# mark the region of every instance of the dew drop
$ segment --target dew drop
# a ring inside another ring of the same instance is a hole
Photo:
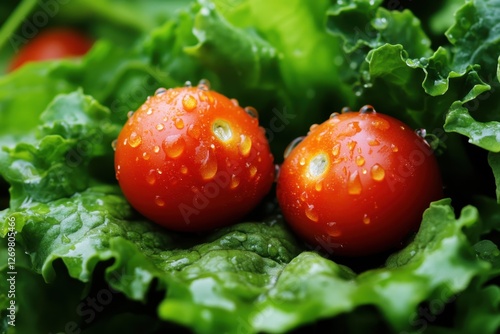
[[[116,152],[117,144],[117,139],[116,139],[112,141],[111,146],[114,152],[115,150]]]
[[[308,170],[311,177],[316,178],[317,178],[326,172],[328,168],[329,164],[329,160],[327,155],[323,153],[320,153],[311,159],[310,161]]]
[[[205,79],[201,79],[198,84],[197,87],[197,88],[201,90],[206,91],[210,90],[210,88],[211,84],[210,84],[209,80]]]
[[[372,121],[371,124],[376,128],[380,130],[387,130],[391,127],[390,126],[389,122],[383,119],[379,118],[377,119]]]
[[[360,110],[359,112],[364,114],[369,113],[374,113],[376,112],[373,106],[369,105],[364,105]]]
[[[217,161],[214,155],[208,150],[206,150],[206,155],[202,160],[202,162],[200,168],[200,173],[203,179],[205,180],[209,180],[213,179],[217,172],[218,166]]]
[[[240,137],[241,140],[239,146],[239,150],[241,154],[245,157],[247,157],[249,154],[252,146],[252,142],[251,138],[247,136],[242,134]]]
[[[302,201],[306,201],[308,199],[308,195],[306,191],[303,191],[300,196],[300,200]]]
[[[135,111],[129,111],[127,114],[127,118],[131,118],[133,116],[134,112]]]
[[[347,144],[347,146],[351,154],[355,153],[354,152],[354,150],[357,144],[357,142],[352,140],[349,140]]]
[[[183,152],[185,148],[186,144],[184,139],[183,136],[179,135],[171,135],[166,137],[162,143],[162,147],[168,157],[172,158],[176,158],[180,156]]]
[[[164,129],[164,125],[162,123],[158,123],[156,126],[156,128],[158,131],[162,131]]]
[[[160,151],[160,147],[156,145],[153,147],[153,152],[155,153],[159,153]]]
[[[315,185],[315,190],[319,192],[320,191],[321,191],[323,186],[323,182],[322,181],[318,181]]]
[[[398,148],[395,144],[391,144],[391,148],[392,152],[396,152],[394,153],[398,152],[399,149]]]
[[[363,156],[359,155],[355,158],[356,163],[359,167],[363,166],[365,164],[365,160]]]
[[[310,126],[309,131],[310,132],[314,131],[318,126],[318,124],[314,124]]]
[[[426,129],[422,128],[418,129],[416,129],[415,132],[418,136],[425,139],[426,135],[427,137],[427,133]]]
[[[363,219],[362,218],[364,224],[366,225],[370,224],[371,221],[369,216],[366,214],[364,214]]]
[[[312,205],[308,205],[308,206],[305,210],[305,214],[307,218],[314,222],[318,222],[319,218],[317,213],[314,210],[314,206]]]
[[[299,165],[304,166],[306,162],[306,159],[303,157],[302,157],[299,162]]]
[[[182,118],[175,118],[174,121],[175,127],[180,130],[184,128],[184,122]]]
[[[337,143],[333,146],[332,151],[333,157],[337,157],[339,155],[340,151],[341,145],[340,143]]]
[[[180,170],[182,174],[186,175],[188,173],[188,169],[187,166],[183,165],[182,165]]]
[[[161,95],[167,92],[167,89],[163,87],[158,88],[155,92],[154,95],[159,96],[157,95]]]
[[[384,180],[385,176],[385,171],[383,167],[378,164],[374,164],[371,169],[370,171],[372,179],[376,181],[380,181]]]
[[[187,81],[184,83],[184,87],[190,88],[191,86],[192,88],[192,84],[191,81]]]
[[[380,143],[377,139],[373,138],[368,138],[368,145],[371,146],[376,146],[380,145]]]
[[[212,125],[212,131],[215,135],[220,141],[225,142],[229,141],[232,137],[233,136],[231,127],[230,126],[226,121],[220,120],[216,120]]]
[[[189,136],[194,139],[199,139],[201,134],[201,130],[199,126],[196,124],[193,123],[188,126],[187,131],[188,136]]]
[[[234,106],[239,106],[239,104],[238,100],[233,98],[233,99],[230,100]]]
[[[252,107],[249,106],[244,108],[245,112],[253,118],[256,119],[260,118],[259,117],[258,111],[253,107]]]
[[[250,165],[249,172],[250,178],[256,177],[255,176],[257,172],[258,171],[256,166],[252,165],[251,167]]]
[[[331,113],[329,118],[332,119],[336,118],[340,115],[339,114],[338,112],[333,112],[332,115]]]
[[[347,106],[346,106],[341,109],[341,113],[346,113],[351,111],[351,108]]]
[[[165,200],[160,196],[156,196],[154,201],[157,206],[161,207],[165,206]]]
[[[284,158],[286,159],[291,153],[305,138],[305,136],[301,136],[294,139],[287,147],[284,152]]]
[[[351,195],[358,195],[361,193],[362,189],[361,180],[360,182],[360,177],[357,171],[355,171],[349,176],[348,181],[347,187],[348,189],[348,193]]]
[[[240,182],[240,180],[237,175],[232,175],[231,178],[230,185],[230,189],[235,189],[239,186]]]
[[[328,222],[327,225],[327,233],[332,237],[338,237],[342,235],[342,234],[338,227],[336,222]]]
[[[156,175],[155,177],[156,172],[153,168],[152,170],[150,170],[148,175],[146,177],[146,182],[151,185],[154,185],[156,182]]]
[[[136,132],[132,132],[129,137],[129,138],[128,142],[130,146],[134,148],[140,145],[142,141],[141,135],[140,137]]]
[[[196,98],[189,94],[187,94],[183,97],[182,102],[182,104],[185,111],[190,112],[194,110],[197,106],[197,102]]]
[[[145,161],[146,159],[146,161],[150,159],[150,157],[149,153],[145,152],[143,152],[142,156]]]
[[[149,108],[146,113],[147,115],[151,115],[153,112],[152,108]]]

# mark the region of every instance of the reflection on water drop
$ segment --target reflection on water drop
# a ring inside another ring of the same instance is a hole
[[[161,87],[157,89],[154,94],[158,96],[159,95],[165,94],[164,93],[168,90],[166,89],[167,88]]]
[[[306,209],[305,210],[305,214],[307,218],[314,222],[318,222],[319,218],[317,213],[314,209],[314,205],[308,205]]]
[[[378,164],[374,164],[371,169],[371,176],[373,180],[378,181],[383,181],[385,177],[385,171],[383,167]]]
[[[128,142],[130,146],[134,148],[140,145],[142,141],[141,135],[140,137],[136,132],[132,132],[129,137],[129,138]]]
[[[362,186],[361,182],[360,177],[357,171],[355,171],[349,176],[348,181],[347,187],[348,189],[348,193],[351,195],[358,195],[360,194],[362,190]]]
[[[189,94],[187,94],[183,97],[182,102],[182,104],[185,111],[190,112],[194,110],[197,106],[197,102],[196,98]]]

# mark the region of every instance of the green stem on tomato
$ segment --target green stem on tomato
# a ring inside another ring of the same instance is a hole
[[[8,18],[1,28],[0,31],[0,49],[2,49],[6,43],[18,28],[26,17],[31,13],[37,4],[37,0],[23,0],[20,5],[18,5],[12,14]]]

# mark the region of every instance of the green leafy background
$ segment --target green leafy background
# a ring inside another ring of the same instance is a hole
[[[500,103],[498,90],[500,86],[500,0],[430,2],[421,6],[408,1],[329,0],[307,1],[256,0],[142,1],[73,1],[69,2],[4,1],[0,6],[0,66],[5,69],[30,21],[37,12],[53,13],[48,25],[72,25],[97,39],[91,51],[80,60],[63,60],[29,64],[16,71],[0,75],[0,197],[1,272],[0,287],[1,330],[8,333],[106,333],[113,332],[134,333],[187,332],[201,333],[364,332],[497,333],[500,329]],[[288,142],[345,105],[357,109],[366,103],[417,128],[425,128],[436,150],[445,183],[446,198],[431,204],[423,215],[421,227],[414,239],[399,252],[360,259],[338,259],[330,247],[312,249],[290,232],[278,209],[272,194],[242,222],[204,235],[173,233],[154,225],[132,209],[122,195],[114,178],[112,141],[117,136],[129,110],[134,110],[159,87],[172,87],[208,78],[213,88],[259,110],[261,126],[269,129],[278,116],[284,127],[267,133],[278,163]],[[9,326],[7,244],[9,221],[16,221],[16,327]]]

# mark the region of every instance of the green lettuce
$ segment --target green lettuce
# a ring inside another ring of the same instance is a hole
[[[436,13],[385,8],[381,1],[362,0],[322,1],[199,0],[195,2],[125,1],[75,1],[61,8],[54,21],[77,23],[100,38],[89,53],[81,59],[33,63],[0,78],[0,169],[3,210],[0,214],[0,297],[1,331],[11,333],[66,332],[98,333],[121,332],[270,333],[321,331],[376,332],[495,333],[500,330],[500,238],[500,169],[498,127],[500,112],[498,105],[500,32],[497,20],[500,0],[446,1]],[[312,249],[291,232],[276,206],[273,194],[248,217],[234,225],[204,234],[174,233],[153,224],[130,207],[115,181],[112,145],[130,110],[134,110],[159,87],[171,87],[208,78],[213,88],[259,110],[260,120],[279,162],[284,147],[293,137],[307,133],[307,128],[347,104],[354,108],[369,104],[408,123],[411,127],[427,129],[427,138],[436,150],[446,186],[446,199],[432,203],[423,216],[419,232],[396,253],[355,260],[336,257],[334,244]],[[15,221],[16,259],[16,327],[10,326],[8,241],[14,232],[9,222]],[[1,28],[0,37],[10,36],[16,23],[28,16],[17,14],[21,19]],[[1,4],[0,10],[14,10],[12,4]],[[95,24],[84,24],[91,15],[96,17]]]

